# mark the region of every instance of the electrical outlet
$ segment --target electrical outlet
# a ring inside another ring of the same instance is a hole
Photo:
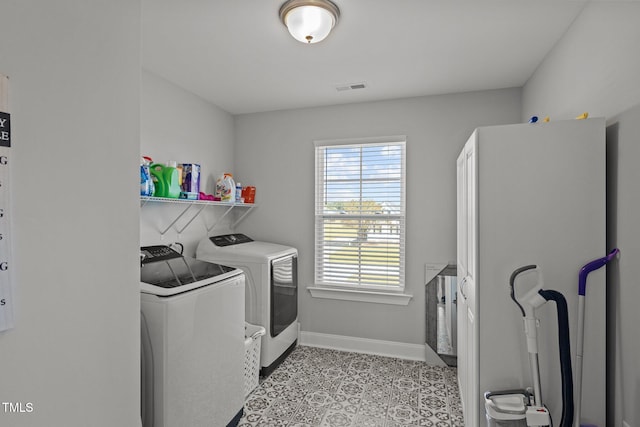
[[[623,420],[622,423],[622,427],[631,427],[630,424]]]

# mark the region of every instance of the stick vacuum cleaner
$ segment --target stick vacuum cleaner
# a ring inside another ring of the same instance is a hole
[[[563,295],[555,290],[543,290],[542,274],[536,265],[528,265],[515,270],[510,277],[511,297],[520,309],[524,319],[524,328],[526,337],[533,382],[533,391],[534,404],[527,408],[526,416],[527,426],[546,426],[551,425],[550,415],[543,403],[540,381],[537,335],[538,320],[535,316],[535,309],[543,305],[550,300],[555,301],[557,310],[560,360],[562,383],[562,416],[560,427],[572,427],[574,412],[573,385],[570,350],[569,326],[567,304]]]
[[[583,352],[584,346],[584,329],[585,307],[586,283],[588,274],[593,271],[598,269],[604,266],[618,255],[619,249],[615,248],[606,256],[590,262],[583,266],[579,273],[578,306],[578,325],[576,359],[576,389],[575,416],[574,427],[580,427],[582,388]]]

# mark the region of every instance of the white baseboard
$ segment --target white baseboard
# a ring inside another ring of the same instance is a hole
[[[368,339],[356,337],[300,331],[299,337],[300,337],[299,343],[302,345],[345,351],[400,358],[402,359],[422,361],[439,366],[447,366],[427,345]]]

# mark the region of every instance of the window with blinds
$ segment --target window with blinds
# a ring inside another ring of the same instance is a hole
[[[404,290],[405,237],[405,162],[406,140],[404,136],[361,140],[319,141],[315,142],[316,177],[315,200],[315,285],[350,287],[365,289]]]

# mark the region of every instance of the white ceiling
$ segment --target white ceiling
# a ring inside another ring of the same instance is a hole
[[[340,21],[326,40],[309,46],[293,39],[279,20],[278,11],[284,0],[142,0],[142,60],[144,68],[234,114],[491,89],[522,86],[554,45],[562,36],[585,5],[583,0],[334,0],[341,10]],[[337,91],[336,86],[362,82],[368,86],[363,90]]]

